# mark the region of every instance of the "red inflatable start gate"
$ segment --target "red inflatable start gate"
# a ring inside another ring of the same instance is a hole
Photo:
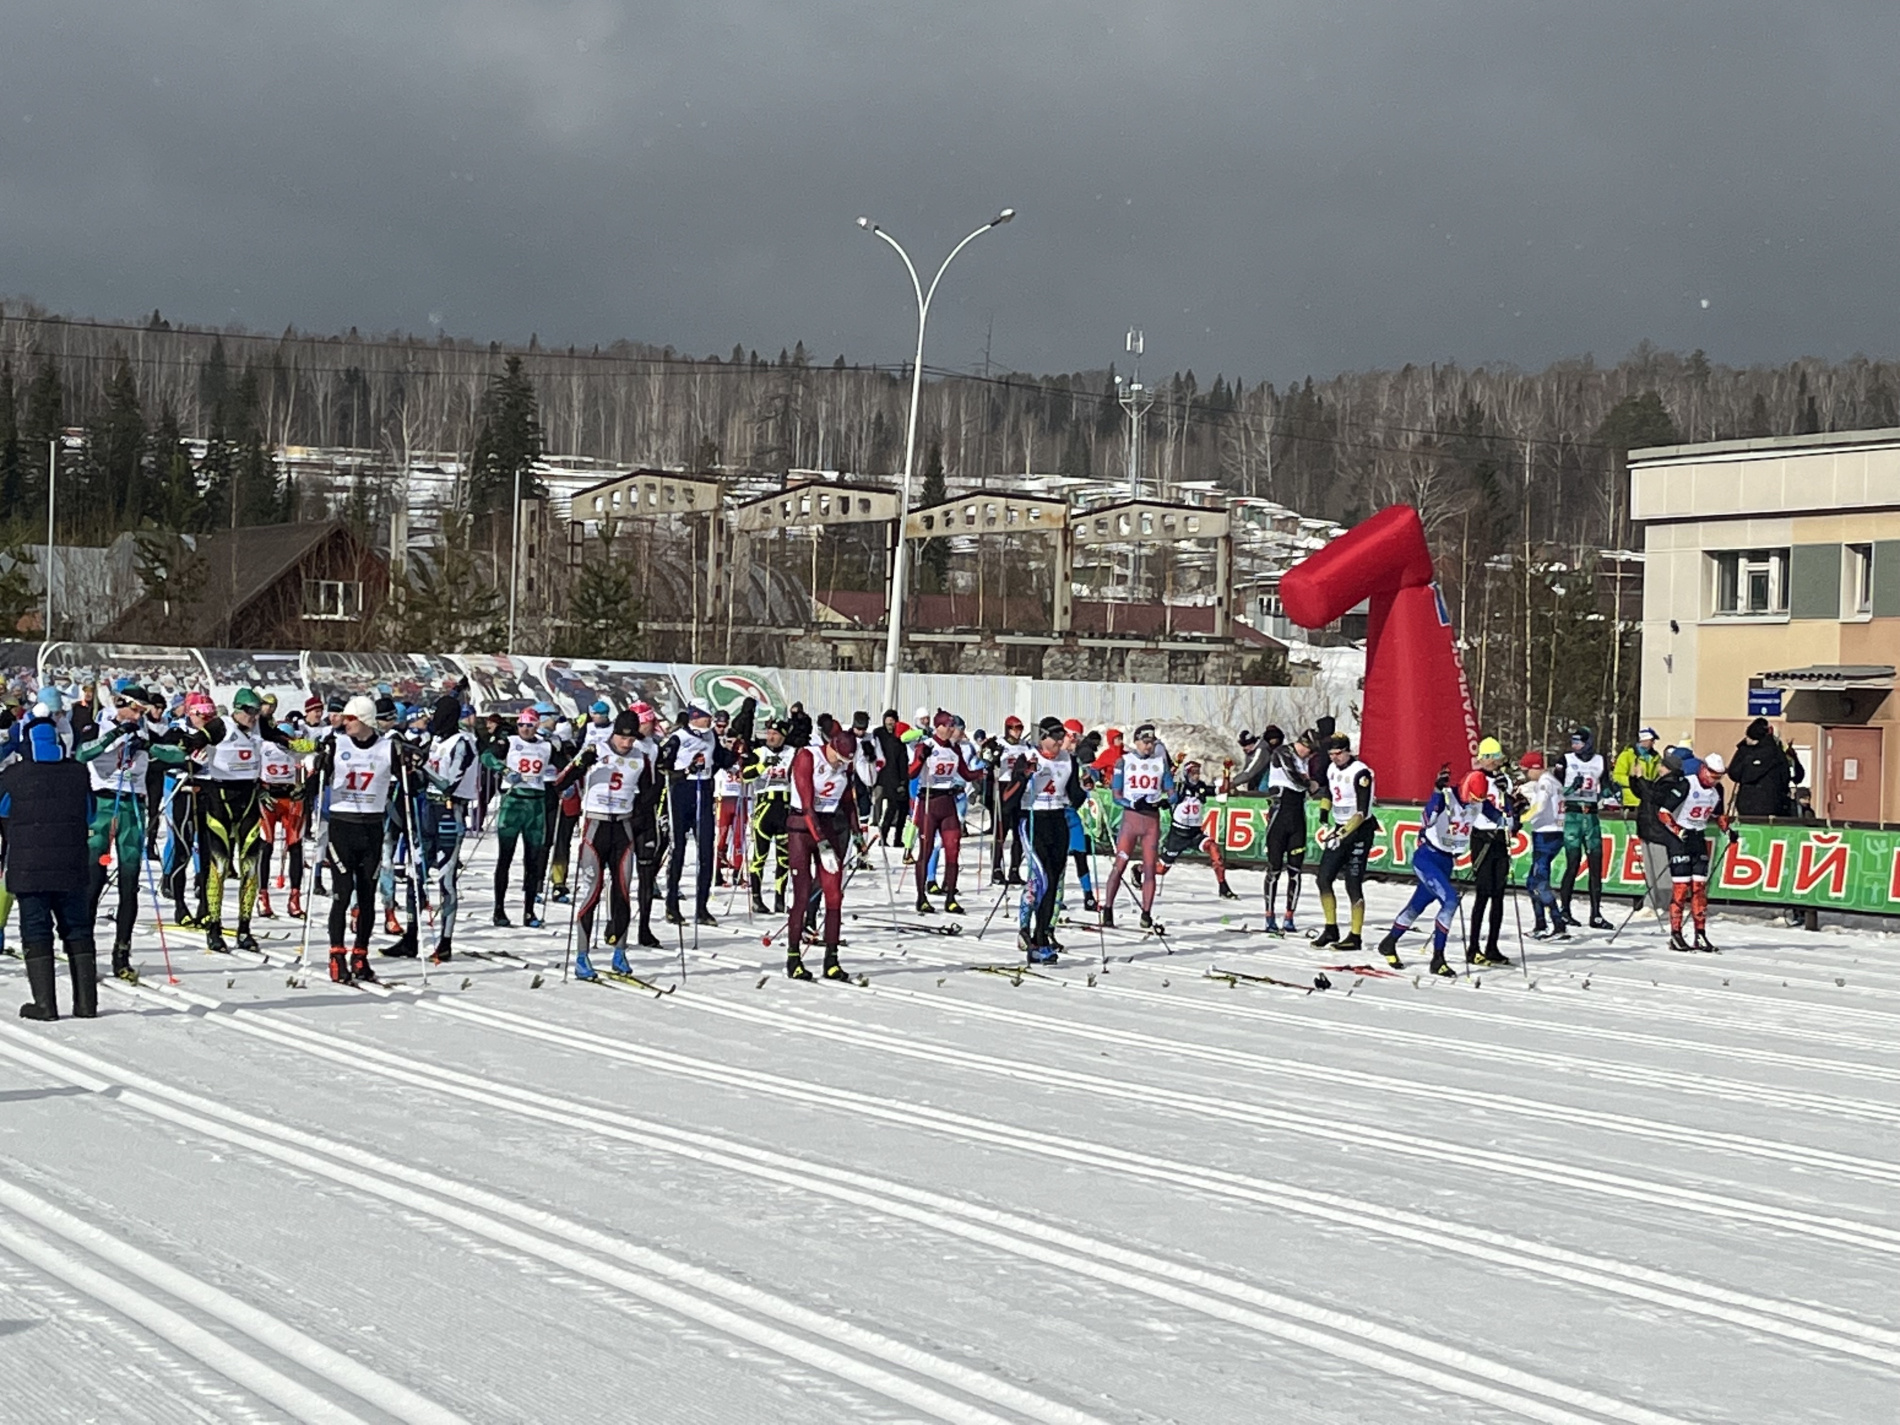
[[[1282,578],[1279,595],[1287,617],[1306,629],[1321,629],[1365,600],[1370,601],[1359,753],[1375,772],[1378,796],[1395,800],[1423,801],[1431,794],[1439,769],[1448,763],[1456,775],[1470,767],[1477,743],[1477,724],[1463,667],[1454,644],[1448,612],[1436,586],[1432,561],[1418,514],[1411,506],[1390,506],[1289,570]]]

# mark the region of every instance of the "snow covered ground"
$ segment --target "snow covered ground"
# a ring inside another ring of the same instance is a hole
[[[996,893],[966,879],[966,935],[897,934],[875,871],[851,888],[845,957],[869,987],[790,983],[738,901],[720,931],[702,931],[677,993],[560,982],[561,932],[487,929],[487,846],[465,879],[469,912],[452,967],[379,961],[396,983],[375,993],[292,979],[293,937],[271,940],[268,957],[215,957],[174,932],[169,987],[148,913],[138,945],[145,986],[107,988],[98,1022],[0,1023],[0,1411],[6,1420],[961,1421],[1893,1421],[1900,1409],[1900,980],[1890,939],[1715,920],[1720,956],[1671,955],[1651,923],[1533,949],[1530,968],[1452,982],[1329,971],[1330,991],[1301,989],[1335,955],[1257,934],[1259,875],[1236,872],[1241,902],[1219,902],[1206,869],[1183,866],[1165,884],[1166,942],[1118,931],[1070,930],[1061,967],[1020,981],[967,969],[1016,959],[1004,922],[973,938]],[[1375,939],[1407,888],[1372,888]],[[680,957],[646,954],[640,972],[672,985]],[[1296,983],[1207,979],[1212,966]]]

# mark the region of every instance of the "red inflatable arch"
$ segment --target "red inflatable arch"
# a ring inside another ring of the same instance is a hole
[[[1366,599],[1370,603],[1359,753],[1376,774],[1377,795],[1385,799],[1422,801],[1430,795],[1440,767],[1448,763],[1457,774],[1470,767],[1477,742],[1476,718],[1418,513],[1411,506],[1393,506],[1381,511],[1285,573],[1279,587],[1285,615],[1305,629],[1321,629]]]

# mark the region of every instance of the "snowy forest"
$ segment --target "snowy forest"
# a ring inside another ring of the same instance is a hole
[[[702,356],[626,342],[583,350],[402,335],[263,334],[174,324],[158,312],[128,324],[69,319],[17,302],[0,311],[0,509],[12,547],[43,539],[48,436],[83,427],[86,449],[60,469],[60,538],[102,544],[124,529],[185,530],[352,512],[312,509],[280,480],[269,453],[282,445],[371,448],[394,468],[423,452],[472,460],[457,528],[472,531],[505,497],[507,465],[537,450],[655,468],[765,472],[818,467],[876,479],[901,467],[908,370],[826,359],[798,344],[770,355],[744,346]],[[1205,485],[1349,524],[1388,503],[1412,503],[1424,514],[1486,724],[1525,738],[1571,718],[1626,724],[1634,694],[1633,631],[1620,625],[1597,571],[1603,552],[1631,544],[1620,454],[1639,445],[1899,425],[1900,363],[1805,358],[1774,366],[1732,367],[1643,345],[1610,365],[1582,356],[1535,371],[1444,363],[1274,381],[1186,370],[1154,382],[1143,467],[1168,495]],[[1124,468],[1128,423],[1115,397],[1115,369],[1053,374],[956,372],[926,368],[918,447],[938,446],[950,485],[1006,482],[1013,471],[1113,476]],[[1522,675],[1530,647],[1573,671],[1535,696]],[[497,431],[497,413],[510,410],[515,433]],[[209,443],[197,461],[181,445],[187,439]]]

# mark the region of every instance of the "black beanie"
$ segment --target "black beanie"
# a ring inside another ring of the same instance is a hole
[[[613,735],[634,737],[639,733],[639,718],[632,710],[626,709],[616,715],[612,728]]]
[[[461,707],[460,698],[452,694],[445,694],[437,699],[432,713],[429,730],[432,737],[440,738],[454,735],[460,723]]]
[[[1770,724],[1765,717],[1757,717],[1747,726],[1746,735],[1748,739],[1758,741],[1765,740],[1770,736],[1772,729]]]

